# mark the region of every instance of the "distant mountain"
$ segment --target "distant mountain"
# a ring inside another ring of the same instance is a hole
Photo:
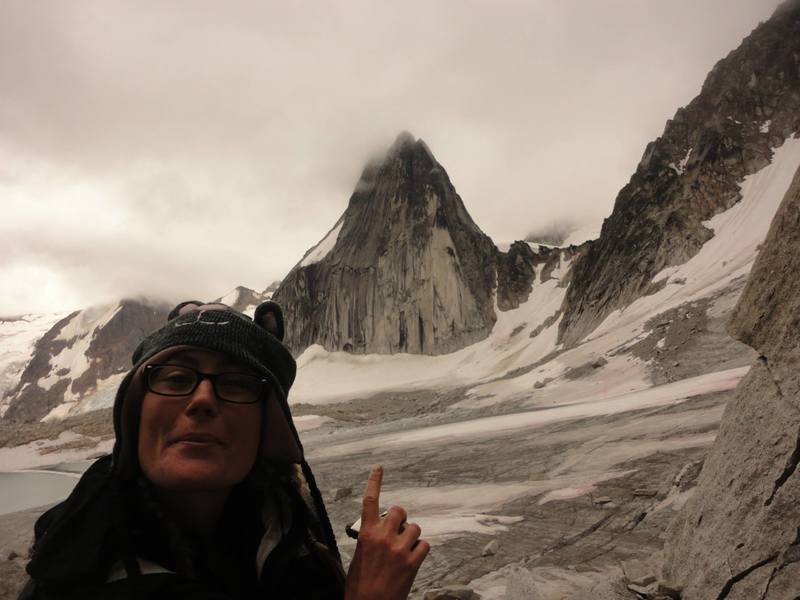
[[[568,259],[581,250],[575,248],[564,251],[518,241],[505,252],[500,251],[472,220],[444,169],[424,142],[404,132],[400,134],[381,161],[367,164],[344,213],[323,239],[307,253],[281,283],[274,296],[290,316],[287,327],[288,345],[296,355],[315,343],[330,351],[389,354],[399,353],[438,354],[453,352],[487,337],[497,318],[495,306],[502,311],[513,309],[530,296],[537,266],[547,263],[540,281],[545,281],[562,258]]]
[[[54,324],[35,342],[31,357],[14,385],[5,391],[3,399],[5,419],[27,421],[38,420],[47,416],[62,417],[73,411],[81,412],[110,405],[112,399],[101,396],[112,394],[124,374],[130,367],[130,358],[134,349],[143,336],[159,327],[165,322],[169,307],[138,300],[123,300],[112,305],[95,307],[71,313]]]
[[[473,222],[443,167],[438,163],[425,143],[403,132],[380,162],[367,164],[344,213],[323,240],[310,250],[286,277],[274,296],[290,316],[287,332],[288,343],[295,354],[316,343],[330,350],[342,350],[359,353],[393,353],[404,352],[436,354],[452,351],[484,338],[495,323],[492,294],[495,285],[494,244]]]
[[[213,301],[225,304],[252,317],[257,306],[271,297],[270,286],[264,292],[260,293],[243,286],[238,286],[225,295]]]
[[[273,295],[277,290],[280,286],[281,280],[276,280],[267,286],[263,292],[261,292],[262,296],[267,299],[271,299]]]
[[[715,235],[704,222],[739,202],[742,180],[771,163],[774,148],[800,130],[800,44],[799,3],[795,0],[781,6],[770,20],[758,26],[735,51],[717,63],[708,76],[699,95],[668,122],[661,137],[648,145],[634,175],[617,197],[612,215],[604,221],[600,237],[588,250],[586,256],[575,264],[572,283],[565,300],[559,338],[567,345],[576,344],[602,322],[605,317],[642,296],[653,293],[667,285],[667,277],[656,277],[662,270],[688,262]]]

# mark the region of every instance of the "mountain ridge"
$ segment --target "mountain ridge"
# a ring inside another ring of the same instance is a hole
[[[652,278],[665,268],[687,262],[713,235],[702,223],[739,201],[738,183],[770,162],[773,149],[800,129],[800,5],[794,1],[783,5],[770,20],[761,24],[728,56],[717,62],[705,80],[699,95],[667,122],[663,135],[648,145],[635,172],[618,195],[611,215],[604,221],[600,237],[575,266],[574,282],[567,295],[559,337],[567,346],[577,344],[606,317],[641,296],[656,292],[665,282],[654,282]]]

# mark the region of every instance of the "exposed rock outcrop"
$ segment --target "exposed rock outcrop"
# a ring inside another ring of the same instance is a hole
[[[731,600],[783,600],[800,596],[800,393],[800,251],[800,173],[799,169],[774,221],[729,325],[731,333],[758,351],[760,358],[737,390],[736,397],[727,407],[718,436],[702,470],[697,490],[670,529],[666,550],[665,576],[669,584],[683,588],[682,600],[726,599]]]
[[[566,296],[559,340],[572,346],[593,330],[609,313],[656,289],[665,282],[652,281],[663,268],[687,262],[713,234],[702,222],[738,202],[741,180],[769,163],[772,149],[800,129],[800,1],[792,0],[779,7],[771,19],[757,27],[738,48],[714,66],[697,97],[668,121],[662,136],[647,146],[643,157],[629,183],[619,192],[612,215],[604,222],[601,235],[573,269],[573,282]]]
[[[45,335],[36,342],[33,355],[23,372],[16,386],[6,393],[9,405],[3,419],[23,421],[39,420],[64,402],[77,402],[95,392],[99,383],[124,372],[130,367],[130,356],[143,336],[159,327],[165,322],[169,307],[136,300],[123,300],[114,305],[92,308],[74,312],[55,324]]]
[[[528,242],[518,241],[512,244],[507,253],[498,253],[497,266],[497,281],[498,285],[497,302],[498,308],[502,311],[509,310],[517,307],[528,299],[536,276],[536,267],[546,261],[551,249],[541,246],[535,251]]]
[[[515,241],[506,253],[498,252],[496,260],[497,270],[497,305],[499,310],[505,311],[517,308],[528,299],[536,282],[543,283],[553,278],[553,272],[563,263],[573,260],[587,251],[592,242],[587,242],[578,246],[554,247],[520,241]],[[567,287],[571,279],[571,269],[564,280],[559,282],[559,287]]]
[[[367,164],[344,213],[328,235],[287,275],[273,296],[292,317],[287,323],[287,344],[296,355],[311,344],[319,344],[331,351],[343,350],[358,353],[399,353],[440,354],[456,350],[487,337],[496,319],[493,304],[496,247],[473,222],[445,172],[423,141],[404,133],[399,136],[382,161]]]

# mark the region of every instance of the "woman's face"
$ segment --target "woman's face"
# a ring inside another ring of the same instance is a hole
[[[192,394],[175,397],[163,396],[147,391],[142,401],[138,447],[139,462],[144,475],[158,488],[174,491],[216,491],[230,488],[243,480],[254,465],[260,446],[262,403],[236,404],[223,401],[216,397],[210,380],[204,378]],[[163,362],[189,367],[203,373],[253,372],[232,359],[220,353],[199,349],[191,349],[175,354]]]

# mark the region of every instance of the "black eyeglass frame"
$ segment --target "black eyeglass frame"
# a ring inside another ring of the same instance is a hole
[[[144,366],[144,382],[147,390],[157,395],[168,397],[177,397],[190,396],[196,391],[202,381],[207,379],[211,382],[214,393],[217,398],[225,402],[232,404],[246,405],[255,404],[263,400],[267,391],[271,383],[269,379],[248,373],[238,372],[233,371],[220,373],[203,373],[193,368],[184,365],[166,364],[149,364]],[[189,391],[177,394],[169,394],[157,391],[151,386],[150,379],[154,369],[160,368],[169,367],[184,369],[194,373],[197,377],[192,387]],[[250,402],[244,402],[227,399],[219,393],[217,386],[217,378],[227,375],[238,375],[252,378],[261,384],[261,389],[257,398]]]

